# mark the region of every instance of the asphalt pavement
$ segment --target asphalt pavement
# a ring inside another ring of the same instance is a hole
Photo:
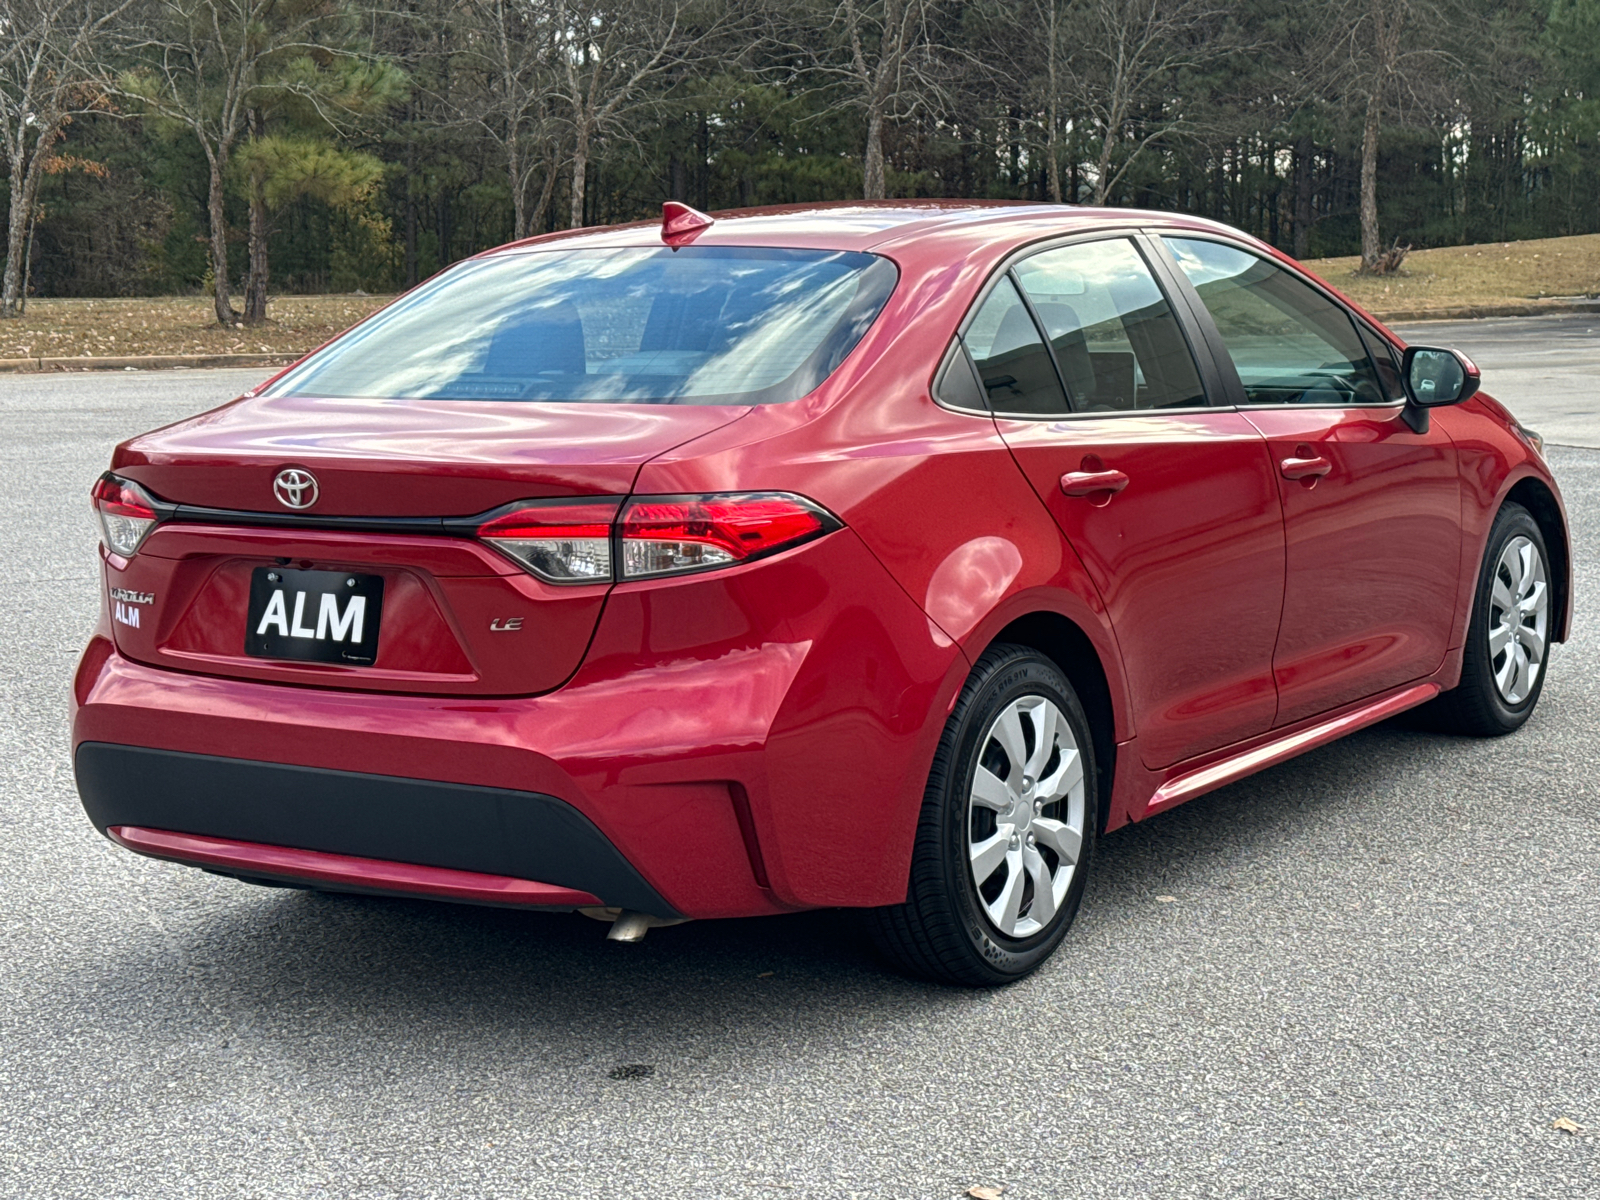
[[[1518,736],[1487,742],[1441,737],[1391,722],[1105,838],[1077,927],[1041,973],[1003,992],[958,992],[885,972],[842,912],[684,925],[620,946],[585,918],[268,890],[133,856],[101,840],[82,815],[70,778],[67,683],[98,604],[87,490],[116,440],[230,397],[254,373],[169,373],[0,378],[0,474],[7,511],[0,630],[0,1197],[350,1197],[952,1197],[983,1184],[1015,1197],[1600,1197],[1600,668],[1600,586],[1600,450],[1552,448],[1573,521],[1579,566],[1576,637],[1555,653],[1539,713]],[[1494,364],[1485,322],[1454,340]],[[1507,349],[1552,362],[1559,351],[1511,333]]]
[[[1456,347],[1472,357],[1484,374],[1483,389],[1510,409],[1521,423],[1539,432],[1552,444],[1600,448],[1600,313],[1575,313],[1551,316],[1463,321],[1405,323],[1394,327],[1410,343]]]

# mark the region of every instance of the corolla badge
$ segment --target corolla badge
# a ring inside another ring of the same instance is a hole
[[[299,510],[308,508],[315,504],[319,496],[319,488],[316,479],[307,471],[295,468],[281,470],[273,481],[273,492],[278,501],[289,508]]]

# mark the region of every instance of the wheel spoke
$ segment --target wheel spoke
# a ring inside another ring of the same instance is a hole
[[[1023,854],[1025,867],[1034,884],[1032,904],[1028,915],[1041,926],[1048,924],[1054,916],[1057,908],[1051,872],[1036,850],[1030,849]]]
[[[1041,777],[1055,749],[1059,732],[1064,730],[1065,722],[1059,710],[1050,701],[1044,701],[1033,712],[1036,735],[1035,747],[1026,767],[1026,774],[1036,780]]]
[[[1009,874],[1000,894],[988,908],[991,915],[1001,932],[1011,936],[1015,932],[1024,891],[1021,855],[1017,852],[1009,852],[1006,857]]]
[[[1515,608],[1515,599],[1511,590],[1496,572],[1491,589],[1492,606],[1500,611],[1508,611]]]
[[[1502,664],[1495,671],[1496,684],[1502,695],[1510,695],[1513,678],[1516,672],[1516,649],[1515,644],[1511,643],[1506,650]]]
[[[1514,646],[1511,655],[1515,664],[1515,672],[1508,698],[1515,702],[1519,702],[1527,696],[1530,684],[1529,659],[1521,644]]]
[[[1020,702],[1010,705],[996,723],[991,736],[1000,744],[1010,763],[1013,786],[1017,777],[1024,773],[1027,758],[1025,737],[1022,725]]]
[[[1083,767],[1081,754],[1075,747],[1070,748],[1063,742],[1061,760],[1056,771],[1047,779],[1039,780],[1035,793],[1046,805],[1068,795],[1083,782]]]
[[[1047,818],[1036,818],[1031,827],[1037,841],[1052,849],[1064,865],[1076,865],[1081,851],[1082,835],[1064,822]]]
[[[1489,633],[1488,642],[1491,658],[1499,655],[1507,646],[1511,642],[1513,635],[1511,628],[1502,624],[1494,627]]]
[[[1519,600],[1526,594],[1536,579],[1536,551],[1531,541],[1523,540],[1518,551],[1518,561],[1519,569],[1517,581],[1517,593]]]
[[[1011,788],[980,763],[976,769],[971,794],[972,801],[980,806],[997,811],[1005,811],[1010,807],[1012,795]]]
[[[1516,630],[1516,636],[1526,651],[1529,658],[1535,662],[1542,662],[1545,646],[1545,640],[1536,628],[1525,625],[1519,625]]]
[[[1005,861],[1014,827],[1003,826],[991,837],[981,842],[971,843],[970,856],[973,878],[980,885],[987,880],[1001,864]]]
[[[1516,608],[1521,614],[1526,615],[1542,611],[1547,605],[1547,590],[1545,582],[1541,580],[1536,582],[1524,597],[1518,601]]]

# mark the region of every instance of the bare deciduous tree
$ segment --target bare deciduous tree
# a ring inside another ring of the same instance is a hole
[[[550,0],[554,15],[554,54],[559,67],[557,88],[571,166],[570,222],[573,227],[584,225],[589,166],[597,142],[625,131],[628,122],[661,103],[652,86],[670,73],[681,74],[709,58],[719,42],[731,33],[738,12],[731,6],[697,4],[687,0]]]
[[[456,14],[463,56],[475,63],[474,85],[454,104],[458,113],[484,130],[504,154],[513,211],[513,238],[524,239],[545,223],[562,160],[563,131],[558,128],[553,106],[559,100],[554,11],[548,0],[465,0]],[[530,206],[529,196],[535,174],[543,174],[538,194]]]
[[[945,16],[943,0],[828,0],[801,10],[801,21],[790,50],[799,50],[821,76],[831,80],[842,96],[837,106],[860,111],[866,124],[862,158],[864,199],[884,199],[887,191],[884,144],[885,127],[892,121],[908,119],[921,111],[943,107],[949,100],[940,69],[956,51],[941,44],[937,32],[938,18]]]
[[[128,8],[131,0],[6,0],[0,8],[0,147],[6,154],[9,188],[6,264],[0,290],[0,318],[20,316],[26,303],[23,267],[40,184],[56,144],[73,114],[95,104],[99,95],[90,85],[94,61],[103,54],[112,23]]]

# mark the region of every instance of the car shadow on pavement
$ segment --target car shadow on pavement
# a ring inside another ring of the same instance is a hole
[[[848,910],[698,923],[653,930],[639,945],[608,943],[604,925],[576,915],[542,915],[443,903],[260,889],[223,878],[195,877],[183,905],[173,887],[190,876],[171,874],[144,892],[149,905],[173,904],[162,941],[133,937],[105,970],[136,975],[145,985],[162,972],[172,973],[170,992],[202,987],[205,1005],[247,1025],[292,1018],[313,997],[324,1021],[330,1007],[346,1010],[358,1024],[378,1013],[396,1034],[464,1020],[530,1032],[545,1043],[593,1037],[598,1022],[647,1041],[720,1029],[731,1036],[794,1035],[809,1024],[892,1021],[912,1010],[939,1011],[984,1002],[985,993],[950,989],[897,975],[879,961]],[[1065,971],[1096,978],[1125,947],[1163,924],[1162,899],[1186,902],[1243,887],[1270,888],[1317,855],[1329,838],[1374,837],[1396,819],[1398,792],[1434,758],[1461,750],[1458,741],[1386,726],[1359,735],[1102,839],[1096,873],[1077,924],[1057,956],[1021,988],[1051,987]],[[123,990],[108,980],[108,997]]]

